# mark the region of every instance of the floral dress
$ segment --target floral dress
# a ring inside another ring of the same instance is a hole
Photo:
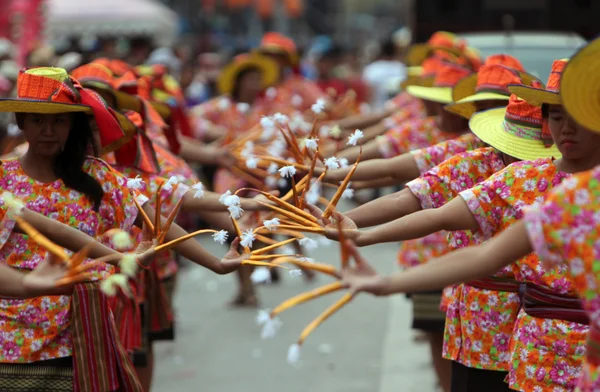
[[[590,319],[590,326],[595,330],[600,329],[599,270],[600,251],[598,229],[600,225],[600,166],[592,170],[572,176],[551,192],[544,203],[527,209],[524,216],[527,231],[534,250],[547,268],[565,267],[573,286],[577,292]],[[600,391],[600,365],[597,356],[584,362],[578,387],[583,392]],[[569,376],[569,389],[573,386],[571,374],[579,370],[570,367],[569,363],[559,362],[549,369],[538,367],[534,377],[549,378],[556,382]],[[568,342],[556,341],[554,350],[566,355],[569,348]]]
[[[406,185],[419,200],[423,209],[439,208],[456,197],[462,191],[470,188],[486,179],[495,173],[505,168],[502,156],[498,151],[490,147],[463,152],[447,160]],[[461,363],[468,363],[469,357],[462,348],[465,332],[462,326],[462,321],[465,316],[464,312],[469,306],[462,303],[470,297],[463,295],[465,289],[463,284],[455,287],[445,288],[442,307],[446,309],[446,317],[443,353],[444,357]],[[470,232],[454,232],[449,234],[446,243],[450,250],[467,246],[474,241]],[[497,293],[505,302],[510,303],[514,302],[514,295],[510,293]]]
[[[420,118],[406,122],[400,126],[387,131],[384,135],[379,136],[376,140],[379,151],[384,158],[388,158],[400,155],[411,151],[428,147],[449,139],[455,138],[461,135],[460,133],[443,132],[437,125],[435,116],[434,117]]]
[[[466,337],[465,350],[471,350],[476,344],[493,348],[503,363],[510,362],[508,383],[512,389],[527,391],[541,390],[568,391],[573,389],[577,381],[585,349],[585,338],[588,330],[587,326],[573,322],[531,317],[516,305],[513,312],[499,312],[496,317],[501,319],[496,328],[482,337],[480,323],[496,311],[496,306],[504,307],[506,305],[490,296],[477,298],[471,305],[466,328],[472,327],[473,335]],[[545,195],[570,175],[558,171],[550,158],[515,163],[471,189],[460,193],[479,224],[480,230],[474,234],[482,240],[489,239],[522,218],[524,207],[543,202]],[[529,282],[548,288],[561,295],[575,296],[575,289],[567,278],[565,265],[549,269],[543,266],[536,254],[532,253],[500,271],[496,276],[513,277],[518,281]]]
[[[486,144],[482,141],[474,134],[470,132],[453,139],[446,140],[431,146],[418,150],[414,150],[410,152],[416,162],[421,174],[423,174],[450,158],[464,152],[486,147]]]
[[[137,196],[126,188],[126,179],[101,160],[89,157],[84,163],[83,170],[102,184],[104,195],[98,211],[94,211],[92,202],[83,194],[66,187],[61,179],[48,183],[39,182],[29,177],[22,169],[18,159],[3,161],[0,167],[0,188],[13,194],[22,200],[28,209],[75,228],[93,237],[98,237],[109,230],[114,229],[131,230],[138,212],[133,199]],[[27,299],[0,299],[0,332],[1,336],[0,363],[31,362],[71,356],[73,346],[70,329],[70,296],[45,296]],[[0,237],[0,262],[19,270],[33,270],[47,255],[47,251],[29,239],[28,235],[12,232],[16,222],[7,213],[0,223],[2,230]],[[95,278],[107,276],[115,270],[111,265],[103,265],[94,271]]]
[[[390,129],[401,125],[406,121],[419,118],[426,118],[426,112],[421,100],[414,97],[406,92],[402,92],[385,103],[385,108],[389,110],[394,110],[393,114],[384,120],[386,127]]]

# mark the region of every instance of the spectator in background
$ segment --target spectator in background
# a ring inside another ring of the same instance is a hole
[[[186,89],[186,98],[189,106],[194,106],[210,100],[218,95],[216,84],[217,79],[224,62],[223,56],[221,54],[214,52],[207,52],[199,55],[197,59],[197,70],[193,76],[193,79]]]
[[[333,45],[318,56],[316,62],[316,68],[318,76],[317,81],[317,85],[324,91],[329,93],[330,89],[334,90],[337,96],[343,95],[347,90],[347,86],[344,80],[340,79],[335,72],[341,64],[342,60],[343,52],[342,48],[336,45]]]
[[[378,60],[366,66],[363,72],[363,80],[372,88],[372,105],[374,109],[382,109],[388,97],[387,87],[389,79],[398,78],[404,79],[406,76],[406,67],[399,59],[398,51],[395,43],[391,40],[386,40],[381,46]]]

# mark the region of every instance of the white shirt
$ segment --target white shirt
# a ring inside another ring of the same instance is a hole
[[[378,60],[365,67],[363,71],[363,79],[371,88],[373,92],[372,104],[374,109],[380,109],[384,107],[384,105],[388,98],[387,87],[388,83],[395,79],[404,80],[406,77],[406,67],[402,62],[393,60]]]

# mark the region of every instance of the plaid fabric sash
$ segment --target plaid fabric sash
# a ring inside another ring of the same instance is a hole
[[[522,295],[522,305],[526,313],[533,317],[562,320],[572,322],[589,325],[589,319],[583,308],[579,298],[558,294],[550,289],[529,283],[525,283],[521,285]]]
[[[515,280],[510,278],[496,277],[488,277],[490,278],[481,279],[469,282],[466,284],[479,289],[496,291],[503,292],[513,292],[518,293],[520,284],[519,282]]]
[[[149,269],[143,270],[143,280],[150,319],[150,327],[151,331],[162,331],[171,328],[173,323],[173,316],[171,307],[163,285],[158,276],[158,267],[154,262]]]
[[[600,331],[597,326],[591,325],[588,335],[586,352],[587,358],[587,362],[600,367]]]
[[[98,285],[93,283],[76,284],[71,301],[71,327],[73,342],[74,392],[90,391],[97,392],[114,391],[143,392],[142,386],[137,378],[134,368],[118,338],[114,321],[110,313],[108,300],[100,290]]]
[[[137,298],[139,290],[134,282],[130,280],[129,288],[132,294],[132,299],[121,292],[116,296],[110,298],[110,308],[112,309],[119,338],[125,350],[129,353],[142,347],[142,335],[141,314]]]

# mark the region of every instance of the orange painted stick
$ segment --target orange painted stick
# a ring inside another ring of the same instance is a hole
[[[94,275],[87,273],[85,273],[78,276],[71,276],[59,279],[55,281],[55,287],[59,287],[75,283],[78,283],[91,280],[92,276]]]
[[[287,267],[278,265],[273,265],[269,262],[258,261],[250,260],[243,260],[241,263],[241,265],[250,265],[257,266],[272,267],[270,268],[276,267],[280,267],[288,269]]]
[[[315,223],[319,220],[307,212],[279,198],[267,192],[262,191],[250,188],[242,188],[235,193],[245,190],[254,191],[259,193],[280,206],[298,215]]]
[[[161,220],[162,216],[161,217],[162,201],[161,193],[162,187],[164,182],[163,182],[159,184],[156,194],[155,212],[154,233],[155,238],[158,238],[160,233]]]
[[[309,177],[305,176],[297,183],[297,187],[296,188],[298,192],[302,190],[306,185],[308,178]],[[293,192],[291,189],[286,195],[281,198],[282,199],[280,200],[287,201],[293,196]]]
[[[255,237],[257,240],[263,243],[271,245],[278,243],[279,242],[271,238],[258,234]]]
[[[102,263],[97,260],[95,260],[89,263],[83,264],[71,269],[68,271],[67,276],[75,276],[101,265]]]
[[[309,180],[306,187],[304,189],[302,193],[302,195],[300,199],[300,203],[299,208],[302,209],[304,208],[305,198],[306,195],[309,190],[310,186],[310,180]],[[310,168],[307,177],[311,180],[314,174],[314,171],[317,159],[316,157],[316,153],[318,153],[318,147],[315,154],[315,156],[312,160]]]
[[[299,232],[301,232],[322,234],[326,231],[323,228],[319,227],[307,227],[303,226],[287,225],[279,225],[275,228],[278,229],[282,229],[293,230]]]
[[[92,243],[85,245],[81,250],[73,255],[68,262],[67,265],[70,269],[78,267],[87,257],[93,245]]]
[[[350,180],[356,170],[359,163],[361,159],[362,153],[362,146],[357,160],[348,174],[336,192],[328,205],[323,213],[323,218],[328,219],[335,209],[344,191],[347,187]]]
[[[154,226],[151,220],[142,207],[134,197],[134,202],[136,205],[138,209],[138,212],[141,214],[144,221],[150,230],[150,231],[154,233],[155,229],[154,230]]]
[[[232,172],[239,176],[241,179],[251,184],[255,187],[259,189],[264,189],[264,185],[263,182],[248,174],[242,170],[235,166],[231,167]]]
[[[289,299],[283,302],[272,310],[269,317],[273,318],[284,311],[308,301],[339,290],[343,289],[343,285],[339,282],[336,282],[329,284],[307,292],[300,294]]]
[[[284,258],[279,260],[275,260],[271,263],[276,265],[288,263],[295,265],[301,268],[308,269],[323,273],[337,278],[338,274],[335,267],[327,264],[317,263],[312,263],[299,260],[295,258],[291,258],[287,257],[289,258]]]
[[[173,222],[178,214],[179,211],[184,201],[184,197],[181,197],[178,201],[174,208],[169,215],[165,224],[164,224],[160,230],[159,237],[157,238],[158,242],[158,244],[162,244],[164,241]]]
[[[318,224],[317,224],[310,220],[283,209],[258,201],[258,203],[269,208],[274,211],[295,221],[303,225],[305,225],[309,227],[319,227]]]
[[[311,333],[320,325],[339,310],[353,299],[353,294],[347,293],[335,303],[327,309],[307,326],[302,332],[298,341],[298,345],[302,345],[302,344]]]
[[[279,165],[286,166],[293,166],[298,169],[301,170],[306,171],[309,169],[306,165],[299,163],[295,163],[291,162],[281,159],[269,156],[259,156],[258,158],[262,160],[264,160],[268,162],[273,162]]]
[[[285,240],[269,246],[259,249],[253,251],[252,250],[251,255],[257,256],[255,255],[262,255],[269,252],[282,246],[284,246],[297,240],[296,238],[290,238],[292,239]]]
[[[292,254],[271,254],[269,255],[252,255],[250,256],[250,260],[261,261],[270,260],[279,258],[292,257],[298,257],[298,255]]]
[[[63,262],[68,262],[69,257],[63,248],[59,246],[54,243],[49,239],[42,234],[30,224],[26,220],[19,216],[15,216],[15,220],[17,223],[26,234],[39,245],[43,247]]]
[[[204,230],[199,230],[188,234],[161,245],[157,246],[155,249],[156,252],[158,252],[165,249],[169,249],[179,244],[180,243],[192,238],[198,235],[208,233],[215,233],[218,231],[209,229],[202,229]]]

